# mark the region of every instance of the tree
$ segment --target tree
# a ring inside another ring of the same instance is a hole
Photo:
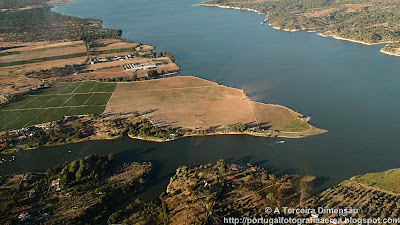
[[[151,70],[147,72],[149,73],[148,74],[149,78],[153,79],[158,78],[159,75],[157,71],[155,70]]]
[[[107,221],[108,224],[116,224],[119,220],[119,219],[121,216],[121,210],[118,211],[111,214]]]

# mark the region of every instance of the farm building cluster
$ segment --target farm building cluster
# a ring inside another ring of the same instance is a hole
[[[158,66],[162,65],[162,63],[149,63],[135,64],[132,63],[124,65],[125,70],[135,71],[142,70],[152,69],[157,67]]]
[[[99,63],[103,62],[114,61],[120,60],[121,61],[125,60],[129,60],[133,58],[135,56],[131,55],[126,55],[122,56],[108,57],[103,57],[93,58],[90,63],[91,64]]]

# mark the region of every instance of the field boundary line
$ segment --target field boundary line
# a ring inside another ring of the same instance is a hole
[[[70,107],[67,111],[63,116],[64,118],[66,116],[73,107]]]
[[[4,130],[5,127],[17,119],[18,119],[23,115],[27,112],[25,112],[23,113],[19,116],[5,125],[0,129]],[[21,111],[22,111],[22,110],[21,109]]]
[[[94,94],[93,93],[89,93],[91,94],[87,100],[82,104],[80,105],[85,105]]]
[[[42,114],[48,110],[49,109],[46,109],[44,110],[31,120],[27,123],[23,126],[25,127],[35,119]]]
[[[0,112],[6,112],[4,115],[0,116],[0,119],[7,115],[8,113],[9,112],[11,111],[7,111],[0,110]]]
[[[145,90],[129,91],[116,91],[119,92],[125,92],[123,93],[130,92],[141,92],[158,91],[165,91],[172,90],[189,89],[193,89],[210,88],[222,88],[220,87],[226,88],[226,87],[219,85],[217,86],[208,86],[192,87],[188,87],[172,88],[159,89]],[[115,90],[114,92],[116,92]]]
[[[92,91],[94,88],[98,83],[96,80],[95,83],[92,88],[88,91],[88,93],[92,93]]]
[[[30,96],[34,96],[32,97],[37,96],[39,97],[40,96],[60,96],[64,95],[79,94],[84,94],[99,93],[112,93],[110,92],[80,92],[78,93],[68,93],[58,94],[42,95],[28,95]]]
[[[243,93],[245,92],[242,92],[244,97],[245,97],[246,100],[249,106],[255,120],[256,124],[260,124],[258,121],[256,116],[254,112],[250,102],[249,103],[249,98]]]
[[[38,98],[35,98],[30,101],[24,104],[19,107],[18,108],[18,109],[24,106],[37,99]]]
[[[19,111],[26,111],[38,109],[52,109],[63,108],[67,108],[71,107],[74,108],[79,107],[96,106],[106,106],[106,104],[103,104],[99,105],[87,105],[71,106],[65,106],[51,107],[41,108],[37,108],[21,109],[6,110],[2,110],[6,112]]]
[[[111,92],[111,96],[110,97],[106,103],[105,109],[104,109],[103,113],[106,112],[107,108],[107,107],[109,104],[114,95],[115,91],[115,90],[119,84],[118,82],[117,85],[115,87],[113,92]]]
[[[52,97],[50,100],[39,106],[40,107],[46,104],[54,99],[57,95],[53,95],[53,99]],[[52,95],[47,95],[50,96]]]
[[[59,94],[61,92],[71,84],[67,84],[69,85],[65,85],[65,87],[61,90],[59,92],[55,93],[55,95]]]
[[[64,104],[70,100],[70,99],[76,95],[77,94],[72,94],[71,92],[72,96],[69,98],[64,102],[62,102],[64,103],[60,105],[60,107],[64,106]]]
[[[74,92],[85,82],[81,82],[71,93],[72,94],[76,94]]]

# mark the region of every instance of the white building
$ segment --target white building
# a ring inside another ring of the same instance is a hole
[[[136,65],[131,63],[132,64],[128,64],[124,65],[124,68],[127,70],[134,71],[141,70],[145,70],[155,68],[157,67],[157,64],[155,63],[144,63]]]

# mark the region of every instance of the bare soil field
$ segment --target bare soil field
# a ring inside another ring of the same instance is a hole
[[[82,41],[50,41],[30,42],[9,42],[1,41],[0,43],[0,47],[11,47],[20,46],[18,50],[18,51],[22,51],[34,49],[43,48],[54,46],[58,46],[71,45],[79,43],[82,43]],[[15,47],[14,49],[9,49],[4,51],[15,51]]]
[[[126,42],[122,41],[124,40],[114,39],[100,39],[95,41],[95,44],[105,44],[105,46],[97,47],[96,47],[91,50],[98,51],[102,51],[114,49],[118,49],[135,47],[139,45],[138,43]],[[150,45],[141,45],[143,51],[149,51],[154,49],[154,47]]]
[[[86,56],[82,56],[82,57],[71,58],[67,59],[61,59],[57,60],[49,61],[34,63],[19,65],[4,67],[0,67],[0,73],[2,74],[8,71],[11,73],[16,74],[21,73],[25,74],[26,72],[50,69],[53,67],[63,67],[67,65],[78,64],[84,64],[87,58]]]
[[[26,60],[40,58],[72,54],[77,53],[81,53],[86,52],[86,48],[83,41],[71,41],[67,42],[59,42],[55,43],[45,42],[40,42],[18,43],[14,43],[8,46],[24,46],[22,47],[9,49],[0,52],[4,53],[9,52],[9,53],[14,52],[18,52],[18,54],[13,54],[2,56],[0,58],[0,63],[7,62]],[[4,43],[1,44],[4,45]]]
[[[8,94],[13,93],[26,91],[32,88],[35,89],[42,83],[42,81],[34,78],[29,78],[24,75],[28,72],[49,69],[53,67],[62,67],[66,65],[77,64],[81,64],[86,61],[87,57],[86,57],[81,57],[42,62],[4,67],[0,67],[0,96],[4,96],[4,94]],[[4,97],[0,97],[0,102],[4,101]]]
[[[43,41],[41,42],[0,42],[0,48],[5,47],[5,48],[10,47],[12,48],[0,51],[2,54],[10,53],[10,55],[4,55],[0,57],[0,62],[8,62],[33,59],[48,57],[58,56],[73,54],[78,53],[82,53],[86,52],[86,48],[83,41],[65,41],[55,42]]]
[[[84,73],[80,73],[76,75],[70,75],[66,77],[73,80],[93,80],[101,78],[108,78],[127,77],[132,77],[133,74],[129,71],[124,70],[122,66],[119,66],[119,67],[103,69],[96,70],[92,72]]]
[[[130,113],[137,111],[141,114],[143,114],[155,124],[159,126],[165,126],[178,127],[190,129],[207,129],[211,126],[221,128],[240,123],[251,125],[265,125],[273,129],[282,129],[287,124],[300,120],[301,114],[295,112],[285,107],[274,105],[258,103],[249,100],[242,90],[228,87],[209,81],[194,77],[186,76],[181,77],[174,77],[155,80],[143,81],[127,83],[118,83],[116,88],[106,107],[104,114],[109,115]],[[304,121],[307,130],[311,127]],[[302,122],[295,125],[301,126]]]
[[[139,45],[136,43],[131,43],[123,42],[122,40],[114,39],[101,39],[94,42],[97,44],[103,44],[106,46],[96,47],[92,49],[95,51],[101,51],[113,49],[117,49],[135,47]]]

